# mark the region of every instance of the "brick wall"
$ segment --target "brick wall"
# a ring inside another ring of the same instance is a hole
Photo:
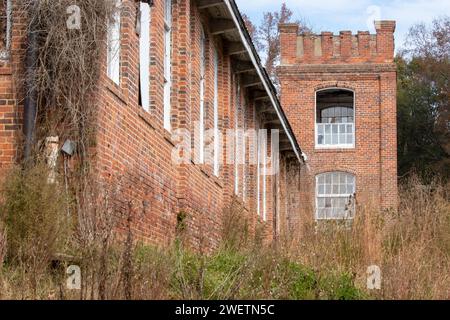
[[[189,243],[195,248],[214,248],[220,242],[224,209],[236,198],[250,219],[253,231],[259,220],[264,226],[268,240],[274,237],[275,213],[280,211],[276,204],[281,202],[276,178],[267,177],[267,222],[256,214],[257,167],[248,160],[249,147],[248,143],[246,166],[240,165],[237,171],[239,176],[239,192],[235,194],[235,164],[221,164],[219,177],[214,175],[212,165],[198,163],[198,154],[194,152],[193,160],[186,164],[177,165],[172,162],[172,154],[179,137],[171,135],[178,129],[187,129],[193,136],[196,121],[200,119],[200,38],[202,25],[206,36],[205,130],[213,128],[214,79],[213,54],[215,46],[219,57],[219,129],[225,134],[227,129],[265,127],[256,110],[259,104],[252,99],[248,90],[242,86],[238,104],[237,97],[237,84],[240,80],[240,75],[235,73],[225,44],[211,34],[209,21],[196,6],[194,2],[187,0],[173,1],[172,47],[172,73],[171,114],[172,134],[163,129],[163,5],[157,1],[151,10],[150,87],[151,107],[148,113],[138,105],[139,53],[139,41],[135,31],[137,2],[123,1],[121,53],[121,85],[117,86],[104,75],[99,96],[100,106],[98,123],[99,131],[96,155],[99,172],[103,178],[112,180],[120,176],[130,188],[127,194],[136,204],[139,215],[134,219],[133,228],[135,235],[149,243],[167,244],[172,242],[176,236],[177,217],[180,213],[187,214],[187,230]],[[224,148],[222,153],[225,159],[228,150]]]
[[[332,171],[344,171],[352,173],[356,176],[356,194],[360,203],[370,203],[379,208],[395,208],[397,203],[396,114],[396,70],[394,62],[394,37],[395,21],[380,21],[376,23],[377,35],[371,35],[367,32],[359,32],[356,36],[345,30],[338,35],[323,31],[320,35],[298,34],[299,25],[291,24],[280,25],[281,41],[281,65],[278,69],[281,85],[281,102],[296,135],[309,159],[308,168],[303,176],[301,197],[306,207],[315,208],[315,175]],[[355,128],[356,142],[354,148],[317,149],[315,141],[316,91],[328,88],[341,88],[353,91],[355,102]]]
[[[252,90],[243,85],[243,75],[236,73],[226,44],[211,32],[212,25],[206,14],[197,8],[195,1],[185,0],[173,1],[172,50],[171,133],[163,128],[163,102],[164,42],[163,1],[156,1],[151,10],[150,45],[150,111],[146,111],[139,105],[139,37],[135,30],[139,1],[123,0],[121,14],[120,85],[115,84],[107,75],[106,52],[100,62],[102,67],[100,82],[96,94],[98,112],[96,121],[97,137],[92,150],[96,179],[107,184],[122,203],[124,214],[132,206],[131,228],[136,238],[152,244],[169,245],[176,237],[177,218],[186,213],[186,233],[189,244],[198,249],[210,249],[218,246],[221,237],[224,209],[236,200],[243,209],[242,214],[249,218],[251,231],[255,229],[258,224],[262,225],[268,241],[287,230],[282,219],[287,216],[294,216],[300,206],[296,191],[299,181],[300,163],[296,157],[283,153],[281,157],[281,170],[275,177],[267,177],[264,196],[263,178],[257,179],[257,165],[250,162],[251,140],[247,140],[245,165],[223,164],[216,178],[211,164],[198,163],[198,153],[194,152],[192,160],[180,166],[172,161],[172,155],[180,138],[187,138],[191,145],[198,148],[192,139],[195,131],[195,122],[200,120],[200,32],[202,25],[206,35],[205,129],[213,128],[214,84],[213,56],[215,47],[219,55],[218,78],[219,129],[225,134],[227,129],[258,129],[267,128],[266,120],[259,110],[267,108],[267,103],[253,98]],[[0,178],[15,161],[19,160],[23,106],[23,95],[17,80],[23,77],[23,57],[26,41],[25,23],[17,15],[13,21],[11,56],[0,63]],[[259,208],[263,207],[262,198],[266,199],[266,222],[257,211],[259,197]],[[189,134],[176,135],[178,129],[187,129]],[[223,155],[224,160],[229,150],[224,146]],[[235,179],[239,180],[238,189],[235,193]],[[237,90],[238,82],[241,88],[239,96]],[[270,138],[267,147],[270,156]]]
[[[22,44],[24,42],[23,23],[23,18],[18,15],[13,9],[13,15],[12,19],[15,23],[15,27],[10,29],[10,49],[4,46],[0,46],[2,59],[0,59],[0,182],[8,170],[19,156],[19,146],[22,139],[21,127],[23,110],[22,99],[20,99],[20,75],[22,75],[22,58],[24,51]],[[5,34],[6,28],[0,30],[2,41],[5,45],[8,33]],[[2,1],[0,8],[2,16],[7,15]],[[6,27],[7,20],[5,18],[2,22],[3,27]]]

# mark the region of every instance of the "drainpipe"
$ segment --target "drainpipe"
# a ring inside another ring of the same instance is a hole
[[[37,34],[32,27],[28,34],[28,44],[26,54],[26,82],[25,86],[26,90],[24,104],[23,132],[25,137],[24,156],[26,163],[30,160],[34,143],[35,135],[35,130],[37,110],[35,80],[35,68],[38,57],[38,50]]]

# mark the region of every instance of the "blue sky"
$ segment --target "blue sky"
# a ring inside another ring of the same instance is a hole
[[[315,32],[326,31],[331,31],[337,33],[342,30],[362,31],[367,30],[374,32],[373,24],[371,21],[380,19],[397,21],[396,38],[396,49],[400,48],[403,44],[406,35],[410,26],[418,22],[430,23],[433,18],[445,15],[450,15],[450,0],[335,0],[236,0],[240,10],[250,16],[251,20],[259,23],[261,21],[263,12],[277,10],[281,6],[282,2],[286,2],[293,11],[295,16],[306,20],[308,24],[312,26]]]

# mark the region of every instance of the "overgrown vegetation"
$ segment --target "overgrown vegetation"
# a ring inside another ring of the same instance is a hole
[[[232,206],[223,214],[226,218],[223,228],[223,241],[220,248],[210,255],[188,249],[181,238],[170,248],[159,248],[136,243],[130,228],[126,239],[119,239],[114,237],[117,226],[109,217],[117,215],[115,205],[109,205],[109,195],[103,199],[94,194],[98,201],[90,219],[81,220],[82,225],[71,233],[67,229],[70,219],[66,214],[67,200],[58,191],[58,183],[46,183],[49,171],[46,165],[23,171],[13,170],[2,195],[4,201],[0,211],[4,213],[0,218],[1,224],[5,226],[1,237],[9,240],[2,243],[1,251],[6,252],[5,261],[0,270],[0,299],[172,299],[350,299],[367,297],[363,291],[356,288],[353,277],[345,272],[318,272],[294,259],[285,249],[277,246],[263,246],[260,232],[249,227],[239,206]],[[80,265],[82,272],[82,290],[69,291],[66,287],[66,267],[70,264]]]
[[[358,207],[356,218],[352,225],[337,223],[320,226],[307,222],[298,231],[301,236],[294,241],[282,240],[272,244],[263,241],[262,232],[245,223],[245,215],[238,206],[232,206],[224,212],[223,241],[217,250],[209,254],[188,249],[181,236],[173,246],[161,248],[141,244],[135,240],[131,228],[126,228],[125,238],[116,238],[117,222],[126,219],[126,215],[118,216],[124,207],[110,200],[117,196],[106,193],[100,186],[95,188],[92,197],[98,200],[90,213],[72,233],[65,231],[70,221],[65,214],[68,201],[57,192],[58,184],[45,184],[49,170],[44,166],[27,171],[14,170],[1,195],[4,200],[1,208],[0,229],[0,253],[4,261],[0,270],[0,299],[257,299],[441,299],[450,297],[450,201],[449,186],[435,181],[425,187],[416,177],[402,187],[400,210],[396,212],[378,212],[367,205]],[[70,264],[80,265],[82,272],[82,290],[68,290],[66,286],[66,267]],[[381,291],[368,291],[366,269],[371,265],[381,266],[383,281]],[[125,207],[129,217],[133,215],[132,205]]]
[[[272,244],[264,244],[264,235],[258,226],[252,228],[239,207],[234,204],[225,210],[221,245],[214,253],[206,254],[201,250],[192,251],[185,247],[182,235],[186,227],[184,211],[178,215],[178,240],[172,247],[158,248],[137,243],[130,226],[136,213],[132,203],[121,198],[124,187],[118,180],[105,185],[90,179],[90,170],[86,168],[89,146],[93,145],[91,120],[95,115],[95,106],[90,103],[99,73],[97,62],[106,34],[106,24],[114,8],[109,1],[86,0],[80,3],[89,14],[82,17],[83,32],[65,29],[66,17],[58,14],[72,2],[64,0],[54,2],[21,0],[30,21],[29,31],[39,33],[40,52],[35,77],[37,101],[40,110],[38,140],[53,135],[76,141],[80,173],[71,180],[48,181],[52,168],[41,162],[38,147],[33,165],[13,169],[0,193],[0,299],[304,299],[351,299],[378,298],[391,299],[450,298],[450,205],[449,184],[434,180],[424,185],[419,178],[411,178],[402,185],[400,208],[398,212],[378,212],[367,203],[358,207],[356,218],[352,225],[335,223],[319,226],[307,219],[297,232],[300,236],[296,241],[284,239]],[[379,265],[383,273],[382,291],[366,291],[366,269],[372,264]],[[81,267],[82,285],[81,290],[69,290],[66,286],[66,267],[73,264]],[[125,239],[120,239],[115,231],[119,226],[125,230]],[[118,223],[128,221],[124,227]]]

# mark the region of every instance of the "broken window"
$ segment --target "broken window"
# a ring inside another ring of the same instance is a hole
[[[205,158],[204,160],[205,132],[205,91],[206,69],[206,38],[205,33],[203,28],[201,28],[200,45],[200,134],[200,140],[199,138],[200,148],[199,160],[203,165]]]
[[[107,50],[108,48],[107,57],[107,71],[108,77],[118,85],[120,85],[120,35],[121,21],[120,9],[121,1],[117,0],[116,3],[117,8],[113,16],[109,26],[108,33],[108,43]]]
[[[11,40],[12,18],[12,4],[11,0],[0,0],[0,55],[0,59],[6,59],[9,57],[9,53],[11,44]]]
[[[150,6],[148,3],[141,1],[140,4],[140,16],[139,20],[140,24],[139,32],[140,52],[139,51],[140,57],[139,56],[140,64],[140,79],[139,92],[140,104],[145,111],[149,112],[150,108],[150,80],[149,78],[150,64]]]
[[[327,147],[350,148],[355,146],[355,121],[354,98],[354,94],[351,90],[337,89],[328,89],[317,92],[316,101],[316,147]]]
[[[318,220],[331,219],[350,219],[354,218],[355,202],[355,176],[352,174],[344,172],[331,172],[327,173],[321,174],[316,177],[316,217]]]
[[[214,106],[214,110],[213,115],[214,119],[213,123],[214,127],[214,154],[213,171],[215,176],[219,176],[220,170],[220,156],[219,121],[219,90],[219,56],[216,48],[214,48],[214,102],[213,100]]]
[[[169,131],[171,130],[171,61],[172,39],[172,0],[165,0],[164,7],[164,122],[164,128]]]

